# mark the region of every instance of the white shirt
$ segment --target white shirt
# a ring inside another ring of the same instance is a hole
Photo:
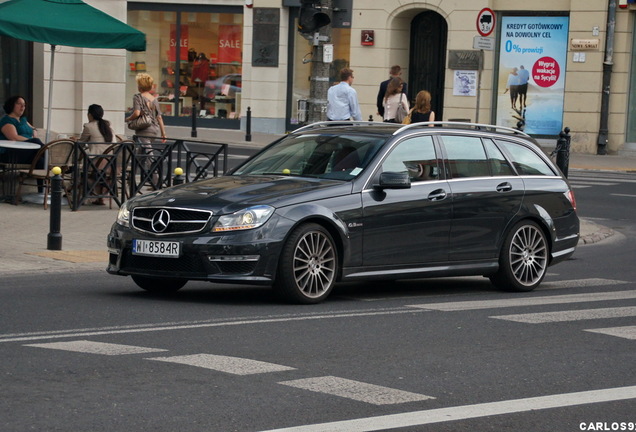
[[[343,81],[329,88],[328,93],[327,118],[334,121],[345,120],[349,120],[353,117],[353,120],[363,120],[358,102],[357,93],[347,82]]]

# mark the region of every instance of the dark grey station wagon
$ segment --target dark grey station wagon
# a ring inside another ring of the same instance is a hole
[[[530,136],[516,130],[490,125],[441,122],[404,125],[361,122],[324,122],[306,126],[269,145],[226,176],[181,185],[130,199],[122,207],[108,237],[109,273],[131,277],[142,289],[158,292],[178,291],[189,280],[270,285],[287,300],[302,303],[316,303],[326,299],[337,281],[373,280],[476,275],[486,276],[500,289],[529,292],[541,283],[549,266],[571,257],[579,240],[579,223],[573,191],[562,174]]]

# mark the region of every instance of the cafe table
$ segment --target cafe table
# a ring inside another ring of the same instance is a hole
[[[23,141],[0,140],[0,148],[6,149],[7,156],[3,172],[3,187],[1,200],[13,203],[15,204],[16,192],[16,178],[18,167],[18,163],[17,163],[19,152],[18,150],[34,150],[42,148],[39,144]]]

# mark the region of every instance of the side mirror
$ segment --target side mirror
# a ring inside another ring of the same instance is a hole
[[[377,189],[408,189],[411,187],[411,183],[410,178],[408,173],[392,172],[384,172],[380,174],[379,184],[373,186]]]

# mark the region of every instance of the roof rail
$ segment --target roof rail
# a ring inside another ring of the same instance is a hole
[[[370,121],[343,120],[341,121],[322,121],[313,123],[299,128],[291,132],[292,134],[298,132],[316,128],[323,127],[331,126],[354,125],[382,125],[386,126],[387,123]]]
[[[412,123],[404,126],[394,132],[393,135],[397,134],[416,126],[457,126],[474,128],[478,130],[482,129],[494,132],[500,131],[528,137],[531,136],[517,129],[502,126],[467,122],[447,121],[435,121],[433,122],[426,122]]]

